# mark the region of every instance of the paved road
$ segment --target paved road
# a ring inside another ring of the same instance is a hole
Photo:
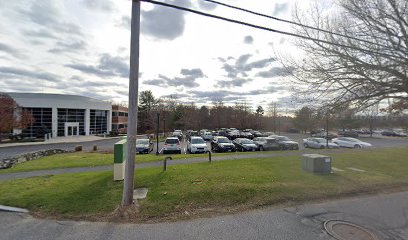
[[[319,204],[312,204],[280,209],[267,208],[231,215],[169,223],[149,224],[125,224],[63,221],[36,219],[26,214],[20,214],[4,212],[0,212],[0,240],[12,240],[16,239],[35,240],[54,240],[93,239],[106,240],[115,239],[119,240],[140,239],[224,239],[228,240],[245,239],[261,239],[326,240],[333,239],[323,229],[323,224],[326,220],[337,219],[349,221],[371,230],[379,239],[390,240],[408,239],[408,192],[341,200]]]

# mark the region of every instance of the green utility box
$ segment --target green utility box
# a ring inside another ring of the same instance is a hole
[[[323,174],[330,174],[332,170],[331,169],[331,164],[332,160],[331,157],[318,154],[303,154],[301,159],[302,163],[302,169],[307,172]]]
[[[127,141],[128,140],[124,139],[114,144],[114,180],[117,181],[124,180],[125,166],[126,161],[127,145]]]

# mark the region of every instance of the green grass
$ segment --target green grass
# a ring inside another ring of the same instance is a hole
[[[327,176],[307,173],[301,170],[299,156],[290,156],[256,159],[250,159],[172,166],[168,167],[168,171],[163,173],[162,168],[149,168],[137,170],[135,183],[137,187],[149,187],[147,199],[140,201],[141,211],[137,215],[140,220],[175,218],[183,218],[185,210],[190,211],[191,216],[205,212],[226,211],[233,211],[280,203],[294,202],[299,203],[309,200],[327,198],[337,198],[348,194],[373,192],[394,187],[408,186],[408,148],[396,148],[371,151],[353,151],[349,153],[332,154],[333,160],[333,166],[345,170]],[[5,181],[0,184],[0,204],[9,205],[26,208],[43,213],[47,215],[82,216],[92,214],[102,215],[111,213],[120,202],[122,190],[122,183],[113,182],[112,172],[69,174]],[[346,169],[352,167],[362,169],[367,172],[357,172]]]
[[[64,168],[87,167],[109,165],[113,165],[113,154],[97,153],[76,152],[74,153],[70,153],[58,154],[18,164],[12,167],[12,168],[0,170],[0,174],[5,173],[22,172],[40,170],[53,169]],[[158,156],[154,154],[138,154],[136,158],[136,162],[145,162],[162,161],[165,156],[161,155]],[[174,154],[170,156],[174,159],[172,160],[191,158],[204,157],[208,157],[208,154]],[[212,156],[222,156],[234,153],[217,153]],[[236,154],[254,154],[252,153],[235,153]]]

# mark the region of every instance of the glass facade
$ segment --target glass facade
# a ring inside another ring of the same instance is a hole
[[[104,110],[92,110],[91,108],[90,113],[90,134],[100,134],[107,133],[108,115],[108,111]]]
[[[65,123],[68,122],[78,122],[79,124],[79,135],[85,135],[85,110],[83,109],[60,109],[59,107],[58,112],[58,136],[65,136]]]
[[[43,138],[45,134],[53,132],[52,131],[52,109],[50,108],[23,108],[23,110],[25,110],[29,112],[32,116],[34,118],[34,122],[28,127],[26,129],[22,130],[23,137],[38,138]]]

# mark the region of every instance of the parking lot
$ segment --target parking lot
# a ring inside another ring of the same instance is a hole
[[[408,137],[389,137],[378,135],[374,135],[371,137],[368,135],[363,135],[358,138],[359,140],[372,144],[373,148],[395,147],[408,146]],[[303,145],[303,139],[311,136],[308,134],[299,134],[285,133],[280,134],[286,136],[299,143],[299,150],[305,149]],[[181,142],[182,153],[186,153],[187,142],[184,138]],[[154,155],[156,152],[156,141],[157,140],[153,139],[154,145],[154,149],[152,152]],[[164,142],[159,142],[159,152],[163,147]],[[208,148],[211,150],[210,141],[206,141]]]

